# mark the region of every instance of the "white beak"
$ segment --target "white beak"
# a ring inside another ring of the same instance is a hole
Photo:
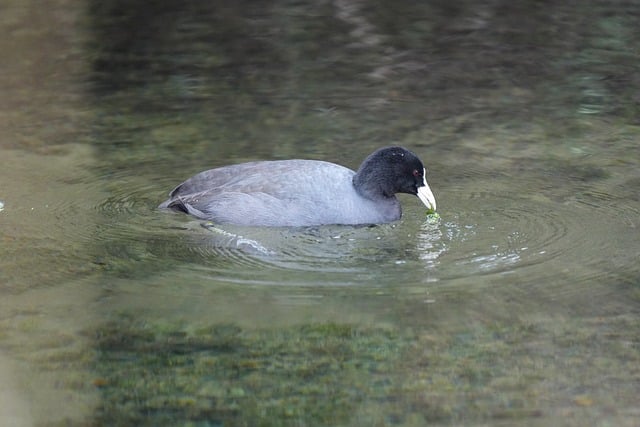
[[[435,198],[426,180],[426,169],[423,173],[424,185],[420,187],[418,187],[417,191],[417,195],[423,203],[429,210],[436,211],[436,203]]]

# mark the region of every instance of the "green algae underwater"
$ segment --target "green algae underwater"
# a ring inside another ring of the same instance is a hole
[[[530,424],[559,423],[568,416],[588,422],[592,407],[622,399],[633,405],[633,389],[619,389],[626,375],[639,361],[638,352],[623,343],[635,340],[635,318],[621,315],[615,322],[621,332],[612,335],[604,330],[594,337],[592,326],[599,321],[592,318],[585,323],[569,322],[560,327],[555,319],[513,323],[495,323],[446,337],[426,331],[332,323],[314,323],[281,328],[246,330],[232,324],[219,324],[191,331],[177,325],[157,324],[139,324],[125,317],[107,325],[96,338],[99,355],[95,369],[105,375],[94,380],[105,396],[96,418],[104,425],[168,425],[180,419],[182,425],[266,426],[287,425],[399,425],[406,426],[463,424],[469,421],[505,425],[524,419]],[[596,393],[584,393],[581,389],[592,389],[600,375],[613,375],[606,363],[608,350],[627,361],[617,374],[598,386]],[[536,347],[536,340],[548,333],[556,341],[565,364],[557,365],[558,354],[550,353]],[[592,365],[589,376],[577,385],[574,378],[585,369],[585,356]],[[591,342],[599,339],[604,347],[593,353]],[[506,397],[512,389],[519,389],[518,396]],[[551,407],[560,408],[552,417],[547,414]]]
[[[637,425],[640,376],[639,198],[640,154],[637,5],[632,2],[601,1],[592,3],[354,1],[174,2],[48,0],[44,3],[9,0],[0,18],[3,51],[0,110],[0,202],[0,424],[27,426],[165,425],[170,426],[467,426]],[[222,234],[184,216],[165,214],[154,209],[174,185],[196,172],[221,165],[261,159],[315,158],[355,167],[372,150],[391,143],[406,146],[422,156],[441,217],[434,222],[415,199],[403,198],[404,219],[393,224],[359,228],[339,227],[269,230],[225,227]]]

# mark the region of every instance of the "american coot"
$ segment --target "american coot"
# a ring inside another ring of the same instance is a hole
[[[395,193],[405,193],[417,195],[430,211],[437,209],[435,199],[426,181],[426,171],[420,159],[413,153],[403,147],[386,147],[377,150],[364,160],[357,172],[336,164],[322,161],[304,160],[257,161],[208,170],[195,175],[176,187],[159,207],[168,208],[219,223],[256,226],[306,226],[328,224],[368,224],[385,223],[397,220],[401,217],[401,208]]]

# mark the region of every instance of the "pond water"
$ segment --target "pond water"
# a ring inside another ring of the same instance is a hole
[[[640,35],[640,6],[632,2],[602,1],[583,4],[536,2],[432,2],[340,0],[313,2],[137,2],[57,0],[42,2],[10,0],[2,7],[0,85],[0,424],[10,426],[53,426],[124,425],[247,426],[598,425],[637,426],[640,413]],[[155,209],[177,183],[203,169],[257,159],[314,158],[354,167],[375,148],[392,144],[407,146],[424,160],[441,218],[432,222],[417,197],[401,196],[404,217],[396,223],[367,227],[255,228],[216,225]]]

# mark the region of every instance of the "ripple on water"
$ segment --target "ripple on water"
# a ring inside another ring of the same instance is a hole
[[[207,258],[207,268],[221,267],[218,260],[224,259],[224,271],[216,271],[231,280],[276,285],[314,286],[327,285],[339,286],[356,284],[374,286],[385,284],[398,279],[396,275],[406,264],[419,263],[420,269],[416,274],[423,275],[423,264],[414,247],[416,235],[409,237],[410,228],[405,223],[390,224],[371,227],[331,226],[299,228],[262,228],[219,226],[207,223],[203,226],[210,232],[205,244],[199,246],[198,252]],[[432,245],[424,248],[421,254],[431,253],[433,259],[441,248]],[[427,230],[421,230],[422,241],[427,242]],[[254,270],[242,270],[243,266],[257,268]],[[437,224],[431,229],[437,233]]]
[[[0,198],[4,206],[0,213],[1,218],[0,277],[5,292],[18,292],[32,288],[46,286],[91,273],[95,267],[86,247],[93,232],[97,217],[91,208],[105,195],[100,190],[86,184],[92,180],[93,155],[90,148],[80,144],[68,144],[45,154],[31,152],[26,149],[2,149],[0,155],[3,160],[3,169],[0,175]]]
[[[501,275],[522,271],[534,282],[540,283],[561,274],[570,274],[573,280],[593,281],[603,277],[612,271],[606,264],[609,259],[624,256],[629,244],[621,241],[627,239],[630,231],[638,235],[634,227],[629,227],[628,216],[631,208],[627,205],[614,205],[609,202],[611,197],[603,193],[584,194],[565,201],[554,201],[543,196],[521,193],[497,192],[470,193],[462,191],[452,191],[448,195],[451,199],[450,204],[463,207],[444,224],[444,236],[449,241],[446,255],[442,261],[439,274],[441,278],[456,278],[488,274]]]
[[[570,199],[559,201],[537,194],[504,190],[475,192],[462,188],[450,188],[441,200],[441,221],[435,224],[425,222],[422,208],[404,199],[405,215],[401,222],[371,227],[330,226],[301,228],[262,228],[221,226],[156,209],[170,183],[157,183],[120,175],[108,195],[95,208],[103,217],[104,225],[93,239],[108,249],[106,255],[149,263],[156,272],[176,268],[185,269],[185,281],[190,276],[239,283],[306,286],[329,285],[429,284],[438,281],[443,285],[457,279],[526,271],[531,281],[542,281],[561,271],[571,270],[575,278],[596,279],[610,270],[603,267],[603,254],[619,255],[618,241],[627,237],[632,217],[639,213],[604,192],[586,191]],[[125,268],[136,269],[140,266],[132,262]]]
[[[95,237],[96,244],[102,247],[105,258],[115,259],[126,268],[138,269],[140,260],[154,265],[155,272],[175,268],[185,268],[185,277],[206,278],[235,283],[301,286],[367,284],[376,285],[393,281],[396,273],[408,264],[417,263],[421,270],[412,274],[423,274],[425,264],[434,260],[443,249],[438,242],[439,225],[425,225],[419,231],[420,222],[408,214],[406,222],[370,227],[331,226],[296,228],[267,228],[218,225],[186,216],[156,209],[164,194],[158,191],[158,183],[138,182],[132,176],[109,177],[116,182],[108,196],[94,208],[104,217],[103,225]],[[422,246],[419,255],[416,249],[416,238]],[[171,184],[162,187],[171,188]]]

